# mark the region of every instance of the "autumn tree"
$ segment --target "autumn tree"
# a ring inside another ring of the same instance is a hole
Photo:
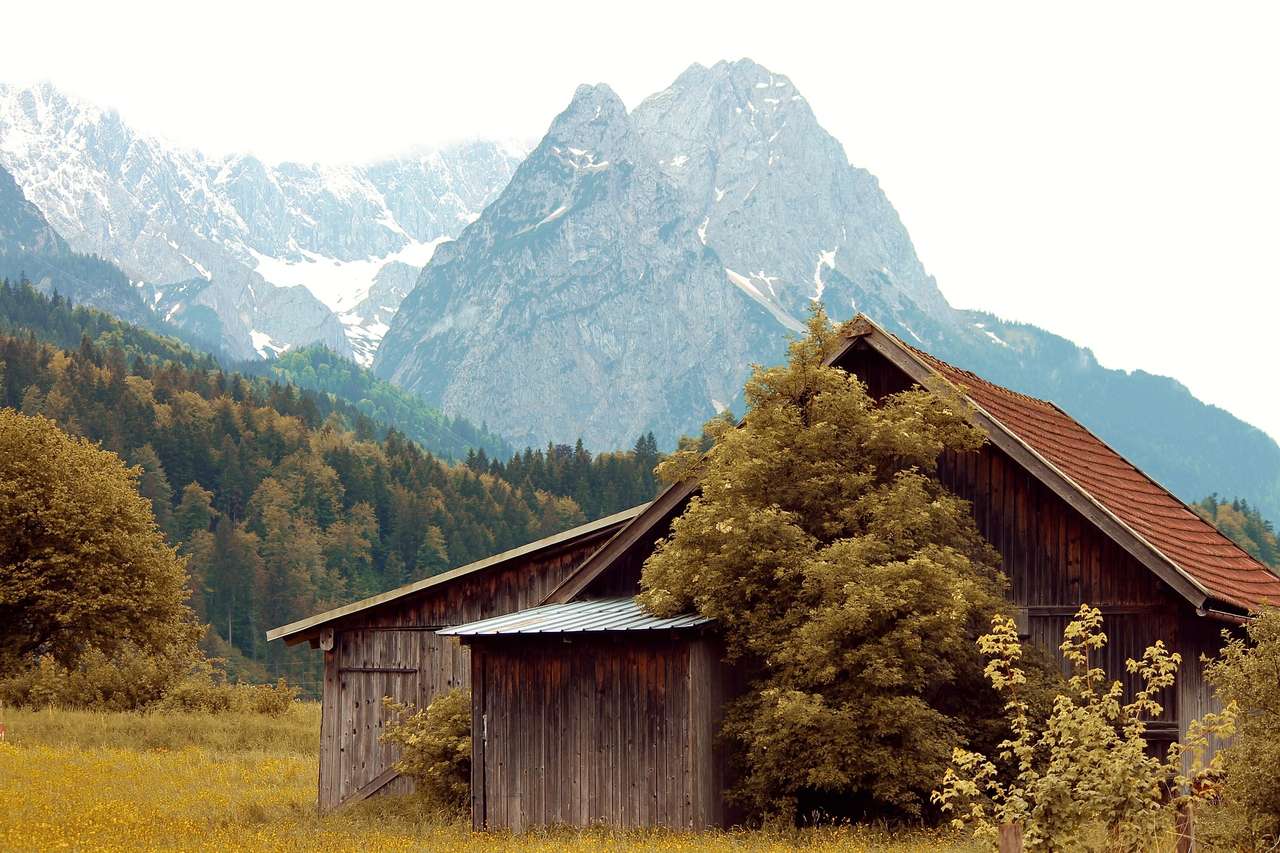
[[[176,644],[193,647],[200,633],[187,604],[186,578],[182,559],[168,546],[156,524],[149,501],[137,494],[137,470],[128,468],[119,457],[63,432],[49,419],[0,410],[0,670],[9,671],[42,654],[63,665],[71,665],[89,647],[108,654],[127,642],[147,652],[166,653]]]
[[[1220,805],[1206,813],[1206,839],[1224,849],[1247,850],[1280,850],[1280,609],[1271,608],[1246,625],[1245,636],[1229,635],[1219,658],[1206,667],[1206,675],[1221,700],[1237,707],[1236,734],[1221,756],[1225,779],[1221,787]]]
[[[724,632],[729,659],[748,673],[748,690],[729,707],[724,731],[741,765],[735,795],[758,815],[787,820],[825,815],[853,817],[919,815],[949,759],[952,742],[968,737],[999,704],[984,684],[975,641],[1003,601],[997,553],[979,535],[966,502],[949,493],[933,475],[943,450],[974,451],[983,441],[957,394],[912,389],[876,402],[857,378],[825,363],[839,339],[821,309],[815,308],[806,337],[792,343],[788,365],[755,371],[746,388],[747,413],[737,428],[724,418],[707,425],[708,442],[688,441],[658,468],[664,482],[698,480],[700,490],[644,565],[641,602],[657,615],[694,611],[716,620]],[[978,708],[973,695],[988,696],[989,713]]]

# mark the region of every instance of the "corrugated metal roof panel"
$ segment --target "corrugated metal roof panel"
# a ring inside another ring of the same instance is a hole
[[[694,614],[688,614],[667,618],[655,617],[642,610],[633,597],[580,601],[542,606],[444,629],[436,633],[446,636],[486,636],[516,634],[571,633],[670,630],[686,629],[709,623],[710,619]]]

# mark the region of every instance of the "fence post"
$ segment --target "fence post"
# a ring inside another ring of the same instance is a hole
[[[1020,823],[1007,823],[999,826],[998,843],[998,853],[1023,853],[1024,849],[1022,828]]]
[[[1198,848],[1195,837],[1194,800],[1187,799],[1179,804],[1175,823],[1176,835],[1176,853],[1194,853]]]

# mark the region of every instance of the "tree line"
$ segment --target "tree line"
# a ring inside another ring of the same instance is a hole
[[[1235,498],[1229,501],[1221,499],[1216,493],[1205,498],[1193,506],[1194,510],[1256,559],[1274,568],[1280,568],[1280,544],[1272,523],[1263,517],[1260,512],[1245,499]]]
[[[7,317],[31,323],[23,333],[0,332],[0,405],[54,420],[63,431],[95,441],[140,469],[139,487],[167,540],[187,559],[193,611],[216,632],[209,639],[246,678],[285,675],[311,689],[318,677],[318,656],[265,643],[268,628],[505,550],[640,501],[637,466],[652,465],[649,455],[578,453],[572,458],[591,472],[587,480],[617,503],[591,499],[588,512],[548,473],[552,466],[528,466],[446,464],[406,437],[329,396],[261,378],[226,372],[185,348],[30,289],[0,283],[0,302],[22,302],[26,308]],[[45,343],[39,336],[68,340],[78,322],[83,333],[74,349]],[[623,484],[611,490],[604,482],[615,475]]]

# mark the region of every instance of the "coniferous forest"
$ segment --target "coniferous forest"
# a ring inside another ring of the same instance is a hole
[[[312,693],[317,687],[318,655],[264,642],[266,629],[511,548],[653,498],[657,450],[652,436],[641,437],[632,451],[592,455],[580,445],[528,450],[505,461],[474,451],[463,464],[445,462],[397,430],[332,395],[221,369],[214,360],[177,343],[21,285],[0,284],[0,405],[48,417],[69,433],[85,436],[139,468],[139,490],[149,500],[166,538],[188,559],[192,608],[210,628],[206,650],[228,659],[230,672],[247,679],[285,675]]]
[[[1225,534],[1252,556],[1274,568],[1280,568],[1280,543],[1273,525],[1247,499],[1237,498],[1228,501],[1213,494],[1194,505],[1193,509]]]

